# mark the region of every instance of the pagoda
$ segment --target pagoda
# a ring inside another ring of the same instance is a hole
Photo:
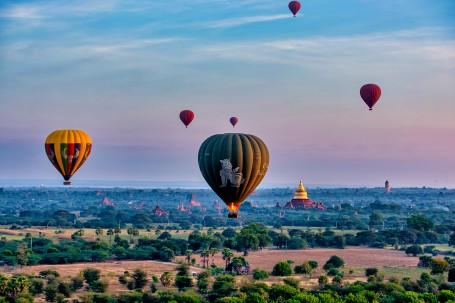
[[[304,187],[301,180],[295,192],[294,197],[291,201],[287,202],[285,206],[283,208],[305,209],[317,209],[326,210],[326,206],[323,206],[322,202],[314,202],[308,198],[308,196],[307,192]]]

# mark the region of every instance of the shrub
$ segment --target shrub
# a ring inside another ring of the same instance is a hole
[[[77,291],[77,290],[82,288],[83,287],[84,279],[80,276],[76,276],[71,278],[71,288],[73,292]]]
[[[272,275],[277,276],[287,276],[291,275],[292,272],[290,264],[287,262],[285,262],[281,261],[274,265],[272,272]]]
[[[365,276],[369,277],[370,276],[376,276],[378,273],[378,268],[372,267],[370,268],[366,268],[365,271]]]
[[[338,268],[344,266],[344,260],[341,258],[335,255],[333,256],[331,256],[329,260],[324,264],[323,269],[327,271],[328,270],[332,268]]]
[[[298,280],[294,278],[284,278],[283,281],[285,284],[295,288],[298,288],[299,284],[299,280]]]
[[[82,276],[83,276],[86,283],[90,285],[91,284],[100,279],[100,270],[91,268],[87,268],[82,271]]]
[[[343,277],[345,275],[341,272],[340,272],[338,268],[331,268],[327,271],[327,275],[330,276],[339,276]]]
[[[252,273],[253,275],[253,279],[258,280],[265,279],[269,277],[269,273],[267,271],[260,269],[254,269]]]
[[[53,270],[43,270],[45,271],[40,271],[39,274],[40,275],[45,277],[51,275],[57,277],[61,276],[60,275],[57,271]]]

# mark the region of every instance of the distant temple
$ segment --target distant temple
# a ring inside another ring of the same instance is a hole
[[[386,192],[390,192],[390,184],[388,180],[386,180],[385,183],[385,188]]]
[[[314,202],[308,198],[307,192],[303,186],[301,179],[300,182],[295,192],[294,197],[291,201],[287,202],[285,206],[282,208],[307,209],[312,209],[314,208],[322,210],[326,210],[326,206],[323,206],[322,202]]]
[[[153,214],[159,216],[164,215],[168,215],[169,212],[165,211],[162,209],[161,208],[158,203],[157,204],[154,210],[153,209]]]
[[[106,197],[101,201],[102,206],[103,205],[115,206],[115,203],[111,201]]]
[[[188,206],[201,206],[201,203],[197,201],[196,200],[196,196],[193,194],[189,195],[188,196]]]

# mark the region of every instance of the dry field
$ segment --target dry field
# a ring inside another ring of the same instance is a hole
[[[259,251],[250,252],[246,259],[250,264],[253,269],[258,268],[270,271],[277,262],[291,260],[297,265],[309,260],[316,260],[321,268],[331,256],[336,255],[342,258],[345,262],[345,267],[350,268],[383,267],[416,267],[418,263],[418,257],[407,256],[403,251],[380,249],[361,247],[349,247],[345,249],[322,249],[288,250],[266,249]],[[221,257],[221,254],[215,254],[215,265],[224,267],[224,261]],[[201,259],[198,254],[194,254],[191,258],[196,258],[196,263],[200,263]],[[242,256],[242,253],[236,253],[237,256]],[[212,258],[210,257],[209,265],[212,263]],[[183,260],[184,256],[177,259]]]
[[[254,252],[250,252],[246,259],[251,265],[252,269],[259,268],[271,271],[274,265],[280,261],[293,260],[295,266],[306,260],[316,260],[320,266],[311,278],[300,275],[293,276],[301,281],[300,286],[309,288],[317,286],[317,277],[325,273],[320,269],[323,265],[333,254],[345,259],[345,281],[366,280],[362,270],[367,267],[377,267],[388,271],[392,271],[394,276],[407,275],[418,277],[423,269],[416,268],[418,257],[408,257],[404,252],[392,250],[352,247],[343,250],[337,249],[278,250],[270,249]],[[109,293],[114,294],[128,292],[127,288],[119,283],[117,276],[126,271],[132,272],[139,268],[147,272],[149,277],[153,275],[159,276],[166,271],[175,272],[176,264],[156,261],[115,261],[113,262],[52,265],[42,265],[11,269],[7,267],[0,268],[0,272],[11,274],[19,273],[36,274],[43,270],[50,269],[58,271],[62,277],[77,276],[84,268],[95,268],[100,270],[103,278],[109,283]],[[225,264],[219,252],[214,259],[216,265],[221,266]],[[272,276],[264,282],[269,284],[280,282],[282,278]],[[251,279],[250,275],[236,278],[238,283]],[[199,272],[204,269],[197,267],[191,267],[190,272]],[[200,258],[197,253],[192,256],[200,263]],[[355,269],[352,273],[348,275],[348,269]],[[184,257],[178,257],[177,261],[184,259]],[[158,283],[159,290],[164,288]],[[211,256],[209,264],[213,263]],[[386,278],[390,275],[386,273]]]

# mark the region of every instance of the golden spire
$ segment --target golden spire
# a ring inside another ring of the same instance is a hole
[[[298,187],[295,192],[294,199],[308,199],[307,193],[304,187],[303,186],[301,179]]]

